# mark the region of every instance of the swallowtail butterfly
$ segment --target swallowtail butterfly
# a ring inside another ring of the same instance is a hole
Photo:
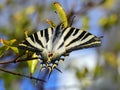
[[[42,60],[41,59],[42,63],[41,61],[42,68],[48,68],[51,73],[53,69],[57,69],[59,72],[60,70],[56,68],[61,60],[63,61],[65,56],[68,55],[69,55],[70,52],[81,49],[85,48],[96,47],[100,46],[101,45],[101,41],[99,37],[97,37],[94,35],[86,31],[72,27],[70,27],[64,28],[63,25],[58,25],[58,26],[54,28],[55,27],[46,28],[48,29],[41,30],[33,34],[28,37],[20,44],[19,43],[19,48],[31,51],[37,54]]]

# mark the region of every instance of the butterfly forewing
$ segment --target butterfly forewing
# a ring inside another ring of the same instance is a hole
[[[55,29],[51,27],[52,28],[48,28],[44,30],[41,30],[33,34],[28,37],[20,44],[19,43],[19,48],[26,49],[32,51],[43,51],[45,49],[49,50],[50,49],[52,45],[51,46],[52,42],[53,33]]]

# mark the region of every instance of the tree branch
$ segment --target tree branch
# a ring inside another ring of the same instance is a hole
[[[22,73],[18,73],[6,70],[2,68],[0,68],[0,72],[1,71],[11,74],[24,77],[26,78],[33,79],[39,81],[45,82],[47,81],[34,77],[33,78],[30,74],[30,76],[21,74]]]
[[[30,58],[23,60],[17,60],[17,58],[13,60],[6,61],[2,62],[0,62],[0,64],[7,64],[20,62],[29,61],[39,59],[43,59],[39,57],[40,58],[36,57],[34,58]]]

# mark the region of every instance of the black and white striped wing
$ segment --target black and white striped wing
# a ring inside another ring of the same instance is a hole
[[[51,38],[53,37],[53,33],[55,29],[51,27],[52,28],[46,28],[48,29],[41,30],[33,34],[28,37],[20,44],[19,43],[19,48],[32,51],[35,52],[41,52],[46,49],[49,50],[50,49],[52,45],[51,46],[52,43],[52,39]]]
[[[61,55],[65,53],[68,53],[72,51],[84,48],[96,47],[101,45],[101,41],[100,38],[99,38],[92,34],[86,31],[79,29],[71,27],[61,29],[60,26],[55,27],[57,28],[49,28],[42,30],[39,31],[33,34],[28,37],[20,44],[19,45],[20,48],[29,50],[35,52],[40,52],[45,51],[46,53],[50,51],[52,51],[56,53],[57,54]]]
[[[64,37],[64,43],[66,50],[66,52],[70,52],[76,50],[85,48],[96,47],[101,45],[101,41],[100,38],[99,38],[92,34],[86,31],[79,29],[71,27],[67,27],[69,28],[64,29],[62,33],[62,37]]]

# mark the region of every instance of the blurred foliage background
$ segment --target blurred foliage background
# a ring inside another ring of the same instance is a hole
[[[87,67],[79,68],[72,64],[73,61],[69,61],[66,65],[66,70],[70,70],[70,69],[74,70],[75,75],[79,82],[80,86],[76,89],[73,89],[77,87],[75,87],[71,90],[120,90],[120,1],[118,0],[0,0],[0,38],[7,40],[9,40],[16,39],[18,44],[19,43],[25,38],[24,32],[28,30],[29,34],[37,31],[42,29],[50,27],[50,25],[46,22],[46,18],[52,20],[57,26],[60,22],[59,16],[55,13],[55,11],[51,5],[52,3],[56,1],[60,3],[66,11],[68,19],[69,24],[72,20],[75,15],[75,17],[73,21],[72,26],[86,30],[97,27],[98,25],[99,29],[97,29],[93,32],[98,32],[96,36],[104,36],[102,39],[102,46],[99,48],[95,49],[97,56],[96,63],[95,67],[91,70]],[[0,78],[4,83],[3,85],[2,83],[3,90],[21,90],[23,89],[18,88],[22,82],[22,80],[26,78],[19,77],[5,73],[0,71]],[[18,64],[14,64],[0,65],[0,67],[14,71],[19,72],[21,72],[25,74],[29,74],[28,65],[25,63],[16,63]],[[0,62],[3,61],[10,60],[14,59],[17,55],[12,49],[7,50],[7,53],[3,48],[0,54],[4,54],[4,55],[0,57]],[[92,19],[89,14],[93,11],[98,11],[99,13],[94,12],[93,17],[95,18],[99,14],[101,14],[101,16],[93,26],[93,23]],[[45,84],[41,83],[35,86],[37,90],[44,90],[44,89],[44,85]],[[61,89],[64,90],[69,90],[69,86],[68,89]],[[54,90],[47,88],[49,89],[45,89],[46,90]],[[30,85],[35,83],[29,82],[31,83]],[[58,88],[55,90],[59,90],[59,86]],[[2,48],[2,44],[0,44],[1,46]],[[87,78],[89,77],[90,79]]]

